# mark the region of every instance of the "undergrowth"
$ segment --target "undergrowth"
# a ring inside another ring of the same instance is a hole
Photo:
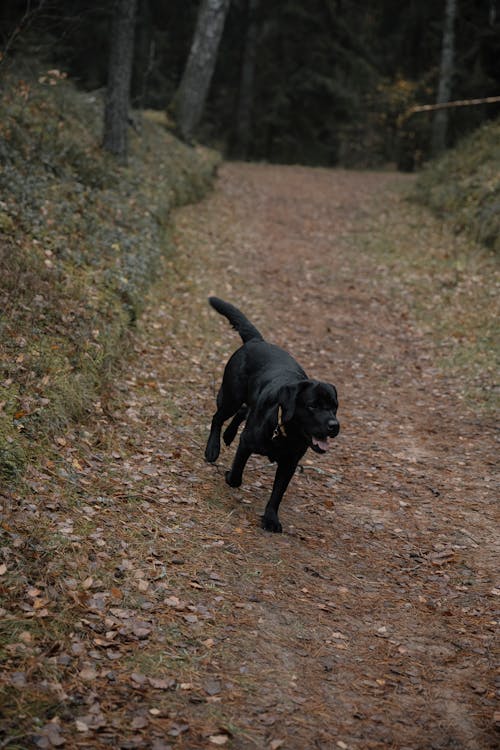
[[[457,231],[465,231],[475,240],[500,254],[500,119],[486,124],[466,138],[455,148],[448,151],[440,158],[432,162],[422,171],[416,183],[414,198],[419,202],[430,207],[437,215],[448,220]]]
[[[92,411],[103,382],[127,346],[127,331],[141,311],[144,295],[170,250],[169,219],[172,207],[200,199],[210,187],[217,164],[217,155],[206,150],[189,148],[172,137],[159,119],[139,112],[136,129],[130,132],[130,156],[127,166],[120,166],[101,150],[102,106],[101,95],[78,92],[59,71],[37,71],[26,64],[23,70],[2,71],[0,109],[0,341],[0,476],[5,480],[16,479],[32,452],[72,420]]]

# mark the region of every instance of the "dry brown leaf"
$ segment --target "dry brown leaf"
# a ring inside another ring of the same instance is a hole
[[[79,675],[82,680],[90,682],[96,679],[97,675],[97,672],[95,668],[91,666],[87,666],[80,670]]]
[[[229,738],[227,735],[221,734],[217,734],[219,735],[213,735],[209,736],[209,740],[212,744],[216,745],[221,746],[227,743]]]

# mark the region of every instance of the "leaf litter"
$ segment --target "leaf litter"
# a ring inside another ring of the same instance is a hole
[[[53,440],[44,466],[31,466],[25,486],[5,496],[4,545],[0,572],[2,589],[4,724],[9,743],[35,747],[204,748],[215,746],[254,748],[494,748],[496,719],[492,651],[497,623],[494,539],[493,440],[489,417],[463,403],[461,381],[436,366],[436,343],[412,317],[408,297],[395,291],[383,260],[360,243],[359,234],[370,229],[380,192],[395,215],[404,210],[399,193],[407,178],[393,175],[234,164],[223,167],[216,192],[201,204],[178,211],[175,238],[177,253],[132,337],[129,360],[86,424],[75,425]],[[288,348],[314,376],[335,382],[340,392],[342,432],[331,452],[321,460],[307,455],[283,502],[284,535],[268,535],[257,523],[272,483],[272,467],[253,457],[242,490],[229,490],[222,477],[233,453],[225,449],[216,468],[203,463],[203,449],[223,364],[239,342],[233,332],[210,312],[205,298],[214,292],[240,306],[271,340]],[[430,218],[427,233],[441,230]]]

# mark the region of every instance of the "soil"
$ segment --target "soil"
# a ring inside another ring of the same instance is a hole
[[[168,281],[149,306],[133,337],[134,355],[85,429],[71,431],[59,440],[59,461],[31,477],[32,496],[19,500],[20,511],[39,519],[49,490],[53,499],[43,514],[73,548],[73,559],[46,596],[46,611],[64,595],[74,608],[64,646],[36,658],[59,659],[57,682],[66,698],[32,741],[39,747],[50,747],[54,733],[70,747],[170,748],[301,749],[485,750],[497,746],[499,714],[495,704],[495,630],[498,624],[498,556],[494,486],[495,436],[491,419],[466,404],[453,378],[437,368],[435,344],[418,329],[407,299],[394,294],[386,267],[356,242],[374,211],[395,209],[409,178],[388,173],[361,173],[277,166],[230,164],[223,166],[215,192],[202,203],[176,212],[176,256],[170,260]],[[311,376],[334,383],[339,391],[341,433],[324,457],[308,452],[281,505],[282,535],[263,531],[259,520],[272,485],[273,466],[256,456],[250,460],[241,490],[230,489],[223,480],[235,447],[224,448],[216,466],[206,465],[202,454],[225,360],[240,343],[237,334],[207,305],[207,295],[216,294],[241,308],[269,340],[289,350]],[[78,501],[69,506],[63,491],[69,480],[78,488]],[[41,571],[29,583],[40,587]]]

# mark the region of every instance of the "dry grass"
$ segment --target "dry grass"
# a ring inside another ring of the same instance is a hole
[[[438,218],[407,199],[409,193],[407,187],[402,187],[385,196],[384,205],[379,204],[368,231],[360,236],[360,243],[384,265],[383,273],[389,276],[394,296],[403,301],[407,314],[414,319],[422,332],[433,340],[436,347],[436,364],[462,384],[461,397],[471,401],[477,407],[493,412],[498,408],[498,385],[495,380],[499,363],[498,319],[500,312],[500,283],[498,255],[472,240],[468,233],[455,231],[450,223]]]

